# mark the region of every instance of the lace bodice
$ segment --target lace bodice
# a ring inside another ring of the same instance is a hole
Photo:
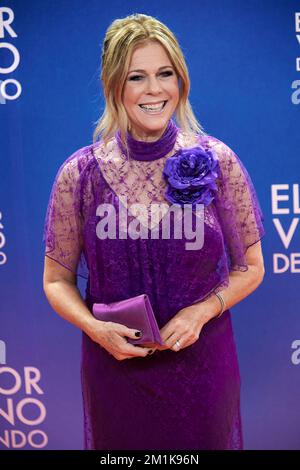
[[[227,270],[247,270],[245,255],[247,248],[262,238],[264,231],[262,223],[263,217],[254,187],[246,169],[235,153],[224,143],[213,136],[189,134],[179,130],[175,144],[171,152],[163,157],[153,161],[128,160],[121,152],[114,137],[110,140],[107,147],[101,142],[84,147],[76,151],[61,165],[54,182],[48,206],[45,224],[44,237],[47,255],[75,273],[87,277],[92,267],[86,263],[91,237],[96,237],[91,232],[91,223],[97,221],[97,207],[102,203],[119,204],[128,209],[129,218],[136,218],[142,226],[152,229],[159,226],[161,219],[167,214],[170,203],[165,199],[166,182],[162,173],[167,158],[181,148],[188,148],[200,145],[207,149],[213,149],[218,156],[221,170],[221,176],[217,183],[218,189],[214,201],[204,209],[204,223],[222,237],[228,265],[223,269],[224,277]]]
[[[175,145],[172,151],[163,157],[153,161],[141,161],[132,159],[128,159],[120,152],[115,139],[110,142],[107,150],[104,149],[102,145],[94,150],[94,154],[101,169],[102,174],[107,183],[123,205],[128,210],[130,214],[138,219],[143,226],[152,229],[158,226],[160,221],[169,209],[169,205],[164,196],[167,184],[163,177],[163,169],[167,158],[183,147],[192,147],[198,144],[198,136],[190,136],[183,132],[179,132]],[[137,204],[141,204],[147,211],[147,213],[141,211]]]

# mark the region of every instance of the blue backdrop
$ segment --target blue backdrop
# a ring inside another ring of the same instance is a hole
[[[106,29],[113,20],[137,12],[155,16],[169,26],[178,38],[189,67],[191,82],[190,102],[205,131],[222,140],[234,150],[248,169],[257,191],[265,217],[266,235],[263,240],[266,270],[265,280],[259,289],[232,310],[242,378],[242,414],[246,449],[300,449],[299,373],[300,369],[299,277],[300,271],[299,131],[300,95],[300,2],[279,0],[185,0],[162,0],[122,2],[118,0],[104,2],[97,0],[6,0],[0,6],[0,122],[1,126],[0,245],[1,320],[0,343],[0,449],[15,448],[82,449],[82,411],[79,368],[80,356],[80,331],[57,316],[48,304],[42,289],[43,253],[42,233],[46,209],[54,177],[61,163],[77,149],[91,143],[94,124],[103,110],[104,104],[99,82],[101,45]]]

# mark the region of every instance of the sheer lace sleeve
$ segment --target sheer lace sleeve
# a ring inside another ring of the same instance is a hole
[[[89,276],[83,251],[83,223],[80,211],[80,192],[78,189],[80,178],[80,169],[81,165],[80,158],[80,149],[68,158],[61,166],[58,171],[52,187],[47,209],[44,228],[43,239],[45,246],[45,255],[54,260],[64,267],[72,272],[76,275],[86,278]]]
[[[248,269],[245,255],[247,248],[259,241],[264,236],[265,232],[263,225],[264,218],[257,195],[250,177],[245,167],[237,155],[225,144],[217,139],[214,139],[214,143],[210,146],[218,154],[221,171],[221,177],[219,183],[219,189],[215,200],[215,204],[223,234],[229,269],[245,271]]]

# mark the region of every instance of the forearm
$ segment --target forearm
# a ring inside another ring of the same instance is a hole
[[[228,309],[234,306],[249,295],[259,286],[263,279],[263,273],[255,266],[248,266],[248,270],[244,272],[240,271],[231,271],[229,277],[229,283],[228,287],[220,291],[225,303],[225,308]],[[205,323],[220,313],[221,309],[221,304],[217,296],[213,294],[206,300],[192,305],[188,308],[194,308],[196,312],[198,312]]]
[[[93,327],[93,323],[95,320],[93,316],[87,307],[76,285],[65,280],[60,280],[58,281],[48,282],[44,288],[45,293],[48,300],[53,309],[63,318],[88,334],[90,333]]]

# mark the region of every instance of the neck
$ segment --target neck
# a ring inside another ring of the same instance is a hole
[[[151,161],[163,157],[169,153],[172,149],[174,147],[179,129],[171,118],[161,136],[155,140],[142,141],[135,138],[127,131],[126,134],[126,142],[128,150],[122,141],[119,129],[115,136],[119,147],[122,153],[129,159],[144,161]]]
[[[158,135],[157,132],[152,134],[150,133],[139,133],[135,130],[133,128],[128,131],[132,138],[138,141],[149,142],[153,142],[161,138],[166,130],[168,126],[169,122],[168,122],[162,131],[158,132],[160,133]]]

